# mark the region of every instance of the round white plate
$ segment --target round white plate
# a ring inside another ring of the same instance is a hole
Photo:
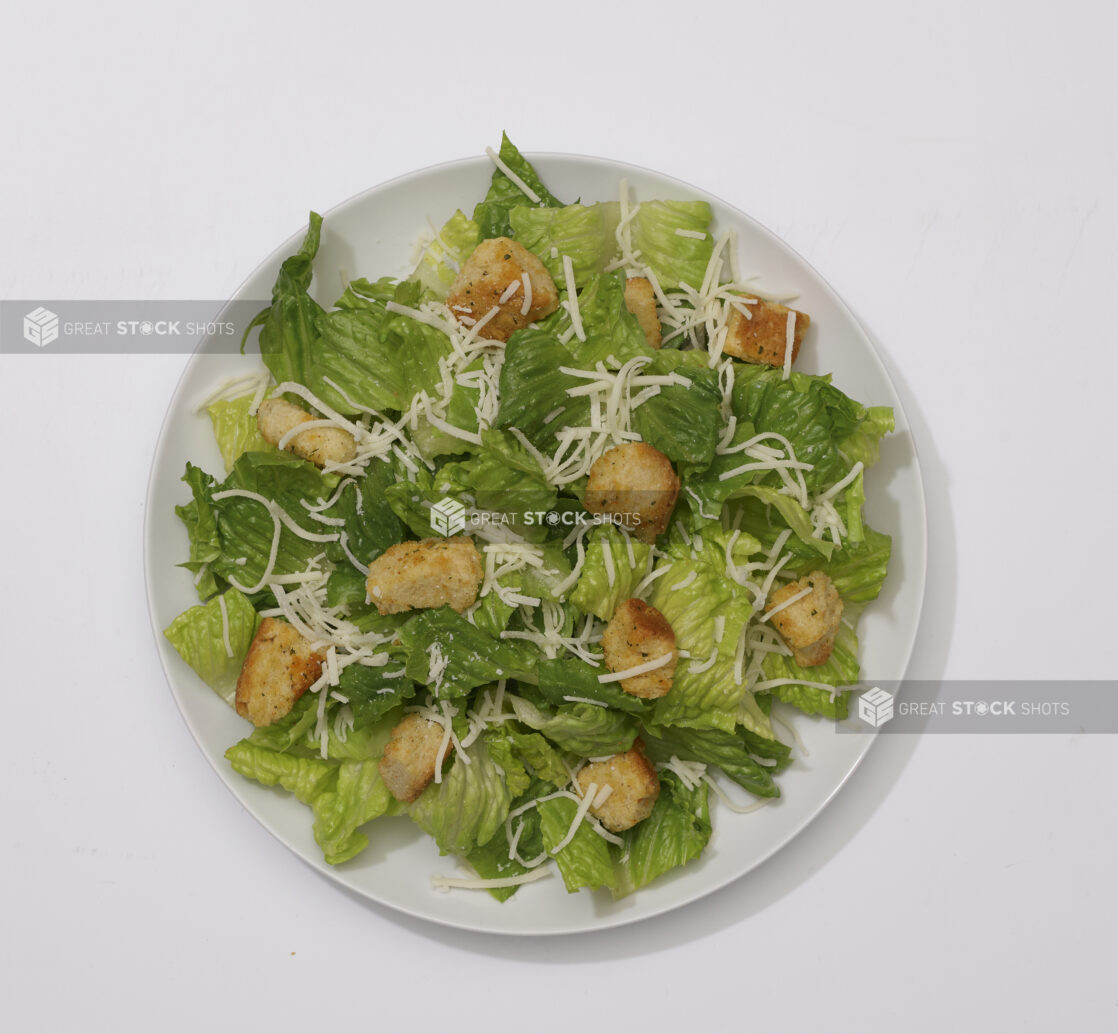
[[[188,364],[168,410],[155,453],[147,498],[145,553],[150,610],[163,664],[175,699],[203,754],[244,807],[284,844],[314,868],[358,894],[418,917],[459,928],[507,934],[555,934],[608,928],[675,909],[743,876],[789,841],[818,815],[850,776],[873,740],[870,734],[837,734],[832,723],[799,718],[797,726],[810,751],[780,776],[781,800],[750,815],[737,815],[713,803],[714,835],[700,860],[615,903],[606,892],[567,894],[558,875],[526,887],[504,905],[482,892],[435,892],[428,876],[455,873],[454,860],[439,857],[435,844],[404,817],[377,819],[369,828],[371,847],[340,868],[326,865],[312,836],[310,811],[286,794],[236,776],[222,757],[225,749],[248,733],[248,726],[195,676],[161,634],[174,617],[197,602],[190,574],[176,566],[188,556],[187,534],[172,509],[190,498],[180,479],[188,459],[219,477],[224,471],[206,415],[195,408],[224,379],[260,369],[259,357],[221,354],[213,342],[204,342]],[[900,400],[869,339],[840,299],[800,256],[749,217],[699,189],[638,167],[581,156],[530,155],[543,180],[557,197],[587,201],[616,199],[621,178],[627,179],[636,200],[704,198],[714,208],[716,231],[736,230],[742,275],[760,274],[762,287],[798,291],[797,307],[811,314],[814,328],[796,368],[834,374],[834,384],[861,402],[894,406],[897,428],[883,445],[881,462],[867,478],[867,518],[873,526],[893,536],[893,560],[886,588],[861,619],[863,673],[878,682],[903,677],[918,629],[926,562],[926,520],[920,469]],[[493,166],[478,157],[429,168],[376,187],[327,212],[311,293],[328,308],[351,277],[405,276],[414,267],[416,242],[459,208],[469,213],[487,190]],[[281,260],[296,250],[306,229],[302,227],[271,254],[237,292],[238,299],[268,299]]]

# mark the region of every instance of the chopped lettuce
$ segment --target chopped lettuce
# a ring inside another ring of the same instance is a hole
[[[675,728],[650,728],[645,742],[648,757],[667,761],[673,755],[684,761],[695,761],[715,766],[744,788],[761,797],[779,797],[779,789],[771,777],[777,766],[760,763],[758,757],[768,760],[763,738],[732,730]]]
[[[847,625],[841,623],[830,658],[822,665],[805,668],[798,666],[792,657],[774,653],[767,655],[762,665],[763,677],[767,680],[796,680],[791,683],[773,687],[772,694],[807,714],[819,714],[834,720],[842,720],[847,716],[849,691],[837,691],[838,686],[851,686],[859,680],[860,672],[857,656],[857,636]],[[802,682],[822,683],[836,688],[832,690],[802,684]]]
[[[447,606],[436,609],[419,611],[399,629],[399,638],[407,653],[407,677],[430,687],[435,696],[441,699],[460,698],[478,686],[509,677],[533,679],[539,654],[535,648],[522,640],[497,639],[478,628]]]
[[[575,204],[562,207],[538,207],[523,205],[513,208],[509,214],[512,236],[538,257],[558,286],[565,287],[564,257],[570,258],[574,283],[579,288],[583,288],[593,275],[602,273],[617,250],[615,233],[620,217],[618,202],[605,202],[588,205]]]
[[[651,547],[636,540],[610,523],[603,523],[592,530],[588,536],[584,565],[574,589],[570,595],[570,601],[584,612],[594,615],[604,621],[608,621],[619,604],[630,597],[637,585],[648,572],[648,559]],[[605,557],[607,549],[612,560],[612,585]]]
[[[275,447],[264,440],[260,432],[255,415],[250,412],[254,397],[252,393],[231,399],[219,399],[206,407],[211,420],[215,439],[221,453],[226,473],[231,472],[235,462],[244,452],[263,452],[274,451]]]
[[[650,816],[622,834],[625,845],[615,863],[614,895],[621,897],[647,885],[657,878],[698,858],[710,839],[712,828],[707,797],[707,785],[700,783],[692,789],[687,789],[673,772],[661,772],[661,790]]]
[[[478,226],[482,240],[511,235],[510,213],[530,200],[521,188],[498,167],[493,172],[489,189],[484,200],[475,206],[472,219]],[[498,156],[503,164],[519,178],[539,199],[539,203],[546,207],[561,207],[562,203],[545,187],[535,170],[508,138],[507,134],[503,134]]]
[[[239,457],[227,478],[220,483],[189,463],[183,479],[192,489],[193,502],[175,509],[187,527],[191,544],[190,560],[185,566],[199,574],[198,589],[202,599],[230,585],[253,589],[267,570],[275,538],[276,546],[271,575],[292,574],[306,570],[312,559],[322,551],[323,526],[308,518],[303,500],[328,499],[338,480],[335,476],[325,475],[305,461],[286,453],[248,452]],[[319,536],[319,541],[296,534],[259,500],[242,494],[247,492],[278,505],[307,536]]]
[[[411,278],[421,284],[430,297],[441,300],[446,298],[460,268],[482,239],[479,225],[458,210],[442,227],[436,236],[426,248]]]
[[[314,834],[328,864],[335,865],[348,861],[367,847],[369,838],[358,828],[392,809],[393,799],[378,773],[376,760],[340,762],[276,752],[243,739],[226,752],[226,758],[239,774],[268,786],[278,785],[312,808],[314,816]]]
[[[690,468],[703,469],[713,461],[719,437],[721,421],[719,408],[721,397],[716,373],[705,366],[705,362],[698,365],[684,359],[682,353],[667,351],[659,353],[641,373],[661,376],[674,373],[688,381],[689,385],[671,384],[661,386],[659,393],[634,410],[633,426],[643,439],[663,453],[678,466],[685,465]]]
[[[573,893],[584,887],[592,889],[605,888],[613,889],[616,885],[613,860],[609,843],[595,832],[588,823],[580,823],[570,841],[556,852],[559,845],[567,835],[579,806],[567,797],[557,797],[538,803],[541,834],[546,849],[554,858],[568,892]]]
[[[485,844],[502,828],[513,798],[504,772],[494,759],[484,736],[465,750],[466,761],[460,756],[455,756],[439,782],[431,783],[410,807],[409,815],[421,828],[435,839],[441,852],[467,855],[477,847]]]
[[[710,205],[701,201],[669,201],[641,201],[630,225],[632,248],[640,254],[641,261],[649,266],[664,290],[671,290],[682,284],[695,288],[701,287],[713,250],[713,238],[710,231],[711,217]]]
[[[599,705],[582,702],[564,703],[553,709],[536,705],[522,697],[512,697],[512,705],[518,719],[531,728],[540,732],[559,747],[583,757],[605,756],[623,752],[631,747],[638,734],[638,727],[635,717]]]
[[[742,364],[735,367],[735,384],[732,395],[733,413],[741,420],[748,420],[759,433],[776,432],[792,444],[798,461],[812,465],[803,474],[808,493],[817,494],[845,477],[855,462],[843,446],[855,444],[865,458],[876,456],[875,445],[892,426],[891,416],[883,409],[870,410],[851,399],[830,383],[830,378],[793,372],[786,381],[781,370],[759,365]],[[775,470],[757,478],[755,483],[779,488],[782,484]]]
[[[475,848],[465,856],[468,863],[483,879],[497,879],[520,876],[531,871],[514,858],[510,858],[508,838],[498,833],[482,845]],[[515,820],[518,829],[517,854],[525,860],[533,860],[545,851],[540,825],[540,816],[536,808],[527,808]],[[515,812],[524,805],[555,790],[555,786],[541,779],[534,779],[520,797],[514,799],[511,805],[511,811]],[[520,889],[514,886],[490,888],[489,893],[499,901],[505,901]]]
[[[257,315],[246,330],[245,339],[254,327],[259,327],[259,347],[264,362],[278,383],[289,381],[307,383],[313,345],[318,336],[317,321],[324,310],[308,293],[313,273],[312,264],[319,247],[323,217],[312,211],[309,217],[308,228],[300,249],[282,263],[273,289],[271,306]]]
[[[626,308],[624,295],[626,279],[621,270],[609,273],[590,275],[579,291],[578,302],[585,340],[572,336],[564,343],[572,361],[567,364],[583,369],[593,369],[598,362],[603,362],[612,357],[621,363],[639,356],[651,359],[657,354],[648,347],[644,333],[635,316]],[[563,337],[571,326],[570,316],[562,311],[557,317],[554,329]]]
[[[726,551],[730,543],[730,533],[711,530],[704,532],[702,552],[674,537],[670,541],[665,559],[659,562],[656,569],[671,568],[653,584],[650,602],[666,617],[676,636],[677,648],[690,652],[690,659],[682,659],[677,667],[670,693],[656,703],[655,722],[659,725],[679,725],[696,728],[733,729],[750,694],[735,677],[737,646],[742,633],[754,610],[749,593],[726,574]],[[736,564],[742,563],[758,549],[757,541],[742,533],[733,544],[732,557]],[[750,723],[760,734],[772,736],[767,717],[749,708]]]
[[[164,630],[164,634],[180,655],[195,671],[203,681],[229,704],[233,704],[238,676],[260,621],[259,616],[245,596],[235,589],[230,589],[205,604],[192,607],[180,615]]]

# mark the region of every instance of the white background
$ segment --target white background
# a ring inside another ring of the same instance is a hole
[[[525,150],[594,154],[656,168],[727,199],[784,237],[836,287],[876,342],[905,402],[926,477],[931,556],[923,628],[911,674],[947,678],[1114,678],[1117,672],[1113,394],[1118,371],[1112,299],[1118,261],[1115,17],[1100,3],[887,3],[466,5],[106,3],[5,5],[0,120],[0,298],[225,298],[307,215],[410,169],[478,153],[504,130]],[[1115,743],[1113,736],[883,736],[833,806],[789,847],[733,886],[672,915],[604,933],[532,942],[451,932],[351,898],[287,853],[239,807],[203,761],[178,714],[157,660],[145,603],[141,537],[146,481],[160,421],[187,357],[42,356],[0,356],[4,684],[0,1000],[13,1030],[448,1029],[707,1028],[715,1023],[761,1031],[1111,1030],[1118,1026]]]

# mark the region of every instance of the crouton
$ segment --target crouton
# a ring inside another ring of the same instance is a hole
[[[624,292],[625,306],[637,319],[646,338],[647,344],[654,349],[660,349],[662,341],[662,335],[655,295],[650,281],[643,277],[631,277],[626,280]]]
[[[749,362],[779,367],[784,366],[788,332],[789,313],[794,313],[792,363],[796,360],[806,331],[810,324],[810,317],[806,314],[774,302],[759,300],[745,306],[751,313],[752,318],[747,318],[737,308],[733,308],[727,324],[727,333],[723,348],[724,353]]]
[[[843,601],[829,577],[821,572],[815,571],[794,582],[787,584],[771,594],[767,609],[771,609],[806,589],[811,589],[810,593],[776,613],[771,620],[786,643],[793,651],[793,660],[801,667],[821,666],[829,659],[844,607]]]
[[[554,312],[558,307],[559,296],[554,282],[541,261],[520,244],[504,236],[482,241],[462,266],[445,302],[457,319],[469,327],[485,320],[477,335],[490,340],[505,341],[516,331]],[[526,273],[530,289],[528,293],[522,280]]]
[[[259,727],[269,725],[288,714],[296,702],[320,676],[325,658],[324,654],[311,649],[310,643],[288,622],[270,617],[263,619],[251,644],[237,681],[235,703],[237,713]]]
[[[318,427],[295,435],[284,445],[285,449],[322,468],[326,464],[342,464],[350,462],[356,455],[356,445],[354,437],[341,427]],[[300,424],[317,419],[308,412],[296,405],[281,398],[269,398],[260,403],[257,413],[257,424],[262,437],[272,445],[278,445],[285,435]]]
[[[617,522],[643,542],[651,543],[666,529],[680,489],[680,481],[667,457],[652,446],[643,442],[631,442],[609,449],[598,458],[590,468],[584,503],[587,510],[594,513],[613,515],[620,518]]]
[[[629,750],[605,760],[587,763],[575,776],[581,793],[585,795],[591,783],[597,784],[596,796],[605,785],[611,787],[612,791],[600,807],[590,807],[590,812],[611,832],[622,832],[650,816],[660,791],[660,782],[654,768],[644,755],[642,742],[638,739]]]
[[[603,632],[602,643],[605,665],[612,672],[623,671],[667,655],[672,658],[667,664],[641,675],[620,680],[620,688],[631,695],[647,699],[663,697],[671,688],[677,662],[676,640],[672,627],[660,611],[640,599],[632,598],[620,603]]]
[[[405,804],[414,801],[434,778],[436,765],[445,733],[443,725],[414,712],[406,715],[394,728],[378,765],[379,774],[394,797]],[[448,743],[447,755],[454,749]]]
[[[366,585],[369,597],[382,615],[446,605],[460,613],[475,602],[484,574],[481,558],[472,539],[466,535],[443,539],[434,538],[400,543],[391,546],[370,565]]]

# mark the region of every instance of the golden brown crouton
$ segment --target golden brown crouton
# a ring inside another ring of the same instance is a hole
[[[611,514],[620,518],[617,522],[631,531],[634,536],[644,542],[651,543],[666,529],[680,489],[680,482],[668,458],[652,446],[643,442],[631,442],[609,449],[598,458],[590,468],[584,503],[587,510],[594,513]]]
[[[558,307],[558,291],[548,271],[535,255],[510,238],[500,237],[482,241],[462,266],[446,300],[447,305],[458,320],[468,326],[485,320],[477,336],[492,340],[507,341],[513,332],[554,312]],[[522,278],[527,274],[530,293],[526,288]],[[497,313],[485,319],[495,307]]]
[[[806,314],[774,302],[760,300],[745,306],[752,313],[752,318],[747,318],[737,308],[733,308],[727,326],[727,333],[722,352],[749,362],[780,367],[784,365],[788,333],[789,314],[794,312],[792,363],[796,360],[806,331],[810,324],[810,317]]]
[[[622,832],[650,816],[660,791],[660,782],[653,766],[644,756],[642,742],[638,739],[629,750],[603,761],[589,763],[580,770],[576,778],[581,793],[585,795],[591,783],[597,784],[595,795],[605,786],[611,786],[612,792],[600,807],[591,807],[590,812],[611,832]]]
[[[602,644],[606,666],[612,672],[624,671],[668,654],[672,659],[662,667],[646,673],[621,680],[620,687],[629,694],[643,698],[657,698],[666,695],[671,688],[677,663],[676,640],[670,624],[659,610],[639,599],[631,598],[619,604],[603,633]]]
[[[660,349],[662,341],[661,326],[658,315],[655,295],[650,281],[643,277],[631,277],[626,280],[624,299],[626,307],[637,319],[646,338],[647,344],[654,349]]]
[[[370,565],[366,585],[369,597],[382,615],[448,605],[460,613],[475,602],[484,574],[481,558],[472,539],[466,535],[443,539],[434,538],[400,543],[391,546]]]
[[[416,713],[409,713],[393,729],[378,766],[379,773],[390,791],[397,800],[406,803],[414,801],[434,778],[436,764],[445,733],[443,726]],[[454,749],[448,743],[447,756]]]
[[[828,576],[817,570],[794,582],[787,584],[771,594],[768,605],[769,610],[806,589],[811,589],[810,594],[789,605],[771,618],[772,622],[793,652],[793,658],[800,667],[811,667],[824,664],[830,657],[844,607],[842,599]]]
[[[295,435],[285,444],[285,449],[321,467],[328,463],[341,464],[350,462],[356,456],[356,445],[354,437],[341,427],[318,427]],[[317,419],[298,406],[281,398],[269,398],[260,403],[257,413],[257,424],[263,438],[272,445],[278,445],[285,435],[299,424]]]
[[[263,619],[247,653],[236,687],[235,706],[237,713],[257,726],[266,726],[288,714],[296,702],[320,676],[325,658],[322,653],[312,650],[308,641],[288,622],[270,617]]]

